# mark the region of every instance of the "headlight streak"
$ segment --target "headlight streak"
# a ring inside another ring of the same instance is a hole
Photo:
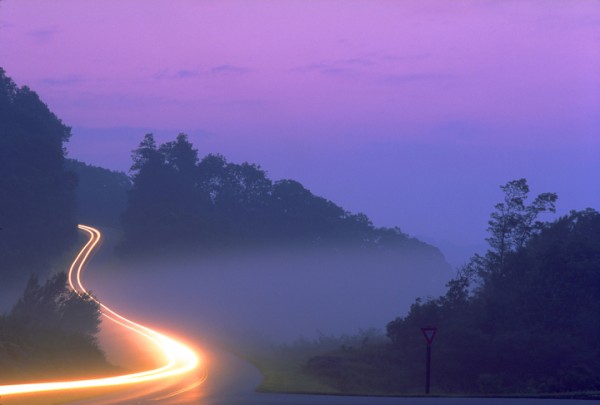
[[[192,384],[181,389],[163,396],[156,398],[151,399],[154,401],[162,401],[166,399],[172,398],[176,396],[180,395],[193,389],[197,387],[203,383],[206,379],[206,373],[201,379]]]
[[[183,344],[158,332],[130,320],[118,314],[94,298],[84,287],[81,281],[81,274],[90,255],[101,240],[101,234],[97,229],[83,225],[78,225],[78,228],[88,233],[90,238],[80,251],[69,269],[68,280],[71,288],[80,295],[85,294],[99,304],[103,316],[119,325],[144,337],[154,344],[159,349],[166,360],[166,364],[158,368],[146,371],[104,378],[66,381],[18,384],[0,386],[0,396],[9,395],[89,388],[117,386],[133,384],[162,379],[190,372],[199,366],[200,361],[195,352]],[[205,369],[202,376],[197,383],[183,390],[177,391],[175,395],[196,387],[206,380],[207,375]]]

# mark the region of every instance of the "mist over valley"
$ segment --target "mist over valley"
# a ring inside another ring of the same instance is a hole
[[[375,404],[572,404],[600,398],[600,121],[599,2],[566,2],[504,1],[450,2],[435,0],[328,2],[285,1],[201,2],[31,2],[0,0],[0,402],[4,405],[80,404],[325,405]]]
[[[416,298],[441,295],[445,284],[454,274],[442,258],[408,252],[401,254],[344,249],[312,249],[304,248],[271,250],[264,248],[256,252],[226,252],[210,257],[194,257],[190,254],[149,261],[96,263],[87,276],[99,297],[135,312],[146,312],[146,305],[156,306],[152,312],[175,326],[180,321],[199,325],[206,335],[233,341],[241,337],[283,343],[303,337],[313,340],[318,334],[333,335],[354,334],[360,329],[376,328],[382,331],[389,320],[406,312]]]

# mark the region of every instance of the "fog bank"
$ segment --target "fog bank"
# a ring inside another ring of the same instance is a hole
[[[445,284],[452,275],[448,265],[439,259],[417,254],[400,256],[390,252],[339,250],[296,250],[232,253],[207,257],[186,257],[129,263],[114,261],[92,262],[83,280],[100,299],[115,309],[143,321],[148,319],[170,328],[185,324],[186,329],[195,324],[204,336],[231,340],[240,337],[280,342],[294,340],[300,337],[312,338],[321,333],[329,335],[353,334],[360,328],[384,328],[388,322],[405,313],[417,297],[436,296],[443,293]]]

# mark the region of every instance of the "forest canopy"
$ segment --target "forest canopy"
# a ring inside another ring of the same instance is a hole
[[[29,274],[41,271],[48,266],[49,261],[61,254],[77,239],[75,203],[76,176],[65,169],[65,145],[71,134],[70,129],[48,109],[35,92],[25,86],[19,88],[0,67],[0,189],[2,194],[0,200],[0,276],[5,287],[12,279],[24,282]]]
[[[272,181],[260,166],[248,163],[237,164],[229,162],[222,155],[210,154],[201,159],[185,134],[180,134],[172,141],[157,145],[152,134],[147,134],[132,155],[131,175],[133,183],[122,220],[125,237],[123,250],[129,253],[188,248],[203,249],[232,246],[254,246],[258,244],[299,244],[312,246],[349,245],[357,247],[381,247],[422,251],[441,258],[438,250],[403,233],[397,228],[375,228],[366,215],[350,213],[327,199],[315,195],[295,180]]]

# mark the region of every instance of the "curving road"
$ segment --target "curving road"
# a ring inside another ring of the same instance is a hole
[[[30,403],[57,403],[89,396],[104,398],[106,393],[110,393],[106,399],[95,399],[93,403],[130,403],[135,398],[151,398],[155,401],[163,402],[185,395],[195,389],[206,380],[207,375],[205,366],[196,352],[186,345],[164,334],[124,317],[89,295],[82,282],[81,275],[92,253],[101,241],[101,232],[91,226],[79,225],[79,229],[88,234],[89,238],[86,244],[80,251],[69,269],[68,278],[71,288],[79,294],[89,296],[100,305],[103,317],[117,325],[127,333],[139,337],[139,344],[144,345],[147,352],[152,354],[158,366],[138,372],[93,379],[43,382],[0,386],[0,395],[3,404]]]
[[[186,345],[164,334],[126,318],[99,302],[104,317],[127,334],[136,338],[138,344],[154,357],[157,366],[148,368],[142,371],[104,378],[94,379],[0,386],[0,405],[74,404],[81,405],[139,404],[264,405],[308,405],[312,404],[335,405],[457,405],[461,404],[472,405],[578,405],[594,403],[593,401],[531,399],[431,398],[384,398],[307,395],[269,394],[258,393],[254,391],[261,378],[257,370],[244,361],[218,349],[210,350],[211,379],[207,380],[207,366],[209,361]],[[81,280],[82,271],[101,240],[101,234],[97,229],[80,224],[79,228],[90,237],[76,258],[69,271],[69,282],[72,288],[80,294],[88,294]],[[169,304],[168,299],[160,305]]]

